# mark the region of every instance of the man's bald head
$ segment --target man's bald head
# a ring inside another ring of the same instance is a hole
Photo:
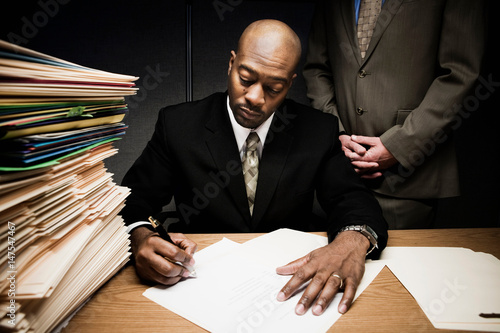
[[[296,75],[295,71],[299,61],[301,53],[300,40],[290,27],[282,22],[274,20],[261,20],[253,23],[247,27],[240,38],[237,52],[231,51],[231,55],[228,68],[228,87],[229,105],[238,124],[247,128],[257,128],[271,116],[284,101]]]
[[[238,52],[260,52],[261,54],[270,55],[276,52],[279,52],[286,55],[286,57],[291,61],[290,65],[294,71],[299,62],[301,55],[301,43],[299,38],[293,30],[286,24],[278,20],[266,19],[251,23],[244,31],[241,36],[238,43]]]

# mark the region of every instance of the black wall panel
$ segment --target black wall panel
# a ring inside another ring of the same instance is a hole
[[[217,1],[195,0],[192,5],[193,65],[193,99],[203,98],[214,91],[225,91],[227,87],[227,70],[231,50],[236,50],[239,37],[245,28],[251,23],[260,19],[278,19],[288,24],[300,37],[303,47],[302,60],[298,68],[298,75],[289,93],[289,97],[306,104],[308,101],[305,93],[306,89],[301,70],[305,56],[305,49],[315,4],[311,1],[247,1]]]
[[[159,109],[164,105],[185,102],[185,1],[141,1],[123,0],[119,1],[81,0],[64,1],[60,0],[42,0],[40,1],[18,1],[13,4],[11,9],[1,11],[2,28],[0,38],[9,41],[22,41],[20,45],[86,66],[118,73],[139,76],[137,84],[140,88],[138,95],[127,98],[130,111],[124,121],[130,126],[124,138],[114,145],[119,148],[119,154],[106,160],[109,170],[115,174],[115,181],[119,183],[132,163],[137,158],[151,136]],[[44,17],[48,18],[44,25]]]

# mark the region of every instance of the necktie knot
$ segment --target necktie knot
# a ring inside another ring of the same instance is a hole
[[[246,142],[247,148],[246,146],[247,151],[255,151],[257,150],[257,146],[260,140],[258,134],[254,132],[251,132],[248,136],[246,140]]]

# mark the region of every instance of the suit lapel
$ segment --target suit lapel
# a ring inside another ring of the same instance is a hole
[[[251,224],[254,231],[258,225],[266,212],[270,203],[281,178],[281,175],[288,156],[293,138],[288,132],[290,125],[286,105],[276,111],[272,124],[267,135],[265,145],[259,167],[259,175],[253,216]]]
[[[250,217],[244,180],[241,170],[241,161],[237,145],[227,112],[225,100],[226,96],[224,93],[224,101],[215,103],[212,110],[212,117],[205,127],[209,133],[206,142],[209,151],[218,169],[225,172],[232,173],[230,182],[228,183],[227,188],[235,204],[248,226],[250,223]],[[233,171],[239,167],[240,172]]]
[[[372,37],[364,59],[361,59],[360,51],[357,38],[357,27],[355,17],[354,0],[341,0],[341,9],[344,26],[356,60],[360,66],[364,62],[368,59],[373,51],[376,47],[385,31],[402,4],[402,0],[385,0],[385,1],[380,14]]]
[[[354,0],[341,0],[341,10],[344,27],[350,43],[354,57],[359,65],[361,65],[362,61],[358,44],[357,37],[355,16]]]
[[[236,206],[247,224],[251,226],[251,230],[255,230],[265,214],[280,180],[289,152],[293,137],[287,133],[291,125],[289,121],[294,115],[288,114],[286,104],[277,111],[267,135],[265,145],[259,167],[259,175],[253,216],[250,216],[244,180],[241,170],[241,162],[235,138],[226,109],[225,98],[223,103],[214,103],[211,120],[205,125],[208,132],[206,144],[213,159],[219,170],[228,170],[228,163],[239,164],[240,172],[232,176],[227,188]]]
[[[376,26],[364,59],[366,61],[370,56],[376,47],[380,40],[383,34],[398,11],[403,1],[401,0],[385,0],[380,14],[377,20]],[[359,47],[358,49],[358,55],[359,53]]]

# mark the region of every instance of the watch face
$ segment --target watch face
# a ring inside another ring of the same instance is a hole
[[[364,226],[364,227],[366,231],[370,233],[375,240],[379,239],[378,238],[377,234],[376,234],[372,228],[367,225]]]
[[[360,232],[366,237],[367,237],[370,242],[373,246],[376,246],[377,244],[377,236],[373,231],[371,228],[366,225],[363,225],[361,228]]]

